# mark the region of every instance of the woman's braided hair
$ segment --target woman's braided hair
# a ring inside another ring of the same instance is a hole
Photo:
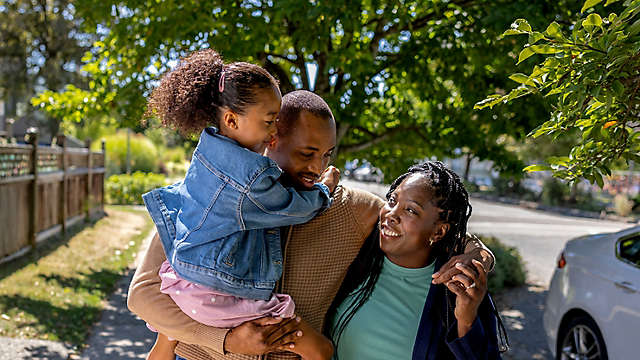
[[[271,88],[275,91],[279,91],[277,80],[263,68],[254,64],[243,62],[237,62],[225,64],[219,53],[212,49],[205,49],[196,51],[181,59],[177,66],[163,76],[158,87],[151,94],[145,114],[145,118],[156,117],[160,119],[163,125],[177,130],[184,135],[198,133],[208,126],[218,126],[222,113],[222,108],[227,108],[239,114],[244,114],[246,107],[257,103],[256,94],[258,90]]]
[[[443,256],[448,259],[455,255],[463,253],[466,240],[467,223],[472,211],[468,194],[459,176],[448,168],[440,161],[429,161],[409,168],[408,172],[398,177],[392,184],[386,196],[387,200],[401,183],[408,177],[415,174],[419,174],[427,178],[426,190],[431,192],[433,204],[440,210],[440,219],[450,225],[450,229],[442,239],[433,245],[433,258],[438,258]],[[328,312],[323,331],[325,335],[334,340],[336,347],[348,323],[369,298],[375,286],[382,268],[384,255],[379,245],[379,229],[377,225],[366,240],[354,262],[350,265],[346,277],[333,302]],[[347,309],[332,324],[331,320],[335,317],[337,309],[349,296],[353,297]],[[452,305],[448,302],[449,311],[453,312]],[[449,324],[445,324],[447,329]],[[446,321],[448,323],[448,315]]]

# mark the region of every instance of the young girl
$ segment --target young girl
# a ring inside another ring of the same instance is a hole
[[[266,316],[293,317],[294,305],[289,295],[274,294],[273,290],[282,273],[281,241],[278,227],[306,222],[331,204],[330,194],[338,183],[337,169],[331,168],[323,174],[322,180],[309,191],[298,191],[283,186],[277,181],[283,172],[273,161],[261,155],[276,133],[276,120],[280,109],[281,95],[276,80],[260,66],[242,62],[225,64],[215,50],[201,50],[193,53],[182,60],[175,69],[163,77],[159,86],[151,95],[147,115],[159,117],[163,124],[187,134],[203,130],[184,181],[143,194],[143,199],[159,233],[167,258],[160,271],[162,293],[168,294],[185,313],[201,323],[216,327],[234,327],[246,321]],[[160,333],[148,359],[174,359],[175,342]]]

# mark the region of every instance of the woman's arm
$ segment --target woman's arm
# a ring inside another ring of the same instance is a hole
[[[454,312],[455,322],[447,332],[447,344],[457,359],[496,359],[500,357],[497,344],[496,329],[496,320],[492,309],[492,305],[487,294],[487,275],[482,264],[474,259],[472,267],[460,264],[455,266],[462,272],[454,277],[445,286],[456,295],[456,303]]]

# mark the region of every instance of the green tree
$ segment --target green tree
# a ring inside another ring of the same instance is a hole
[[[340,158],[367,157],[392,177],[415,160],[430,156],[459,156],[456,148],[471,156],[494,161],[500,171],[519,172],[523,165],[500,141],[506,135],[522,139],[540,117],[546,117],[549,110],[538,99],[525,105],[509,106],[501,113],[473,112],[473,106],[488,88],[507,88],[505,77],[516,69],[507,53],[515,51],[522,45],[516,41],[491,42],[514,20],[514,14],[527,15],[536,24],[547,23],[553,19],[567,20],[579,6],[576,1],[478,1],[462,0],[440,1],[361,1],[357,2],[280,0],[210,1],[165,1],[161,5],[151,0],[128,2],[108,0],[99,2],[80,0],[76,2],[77,12],[89,26],[109,29],[92,51],[85,69],[91,81],[89,88],[69,87],[64,93],[46,92],[33,101],[57,116],[73,122],[105,111],[115,115],[128,127],[138,122],[145,107],[145,99],[161,74],[171,68],[178,58],[193,50],[210,46],[221,52],[228,61],[241,60],[259,63],[279,78],[284,93],[297,88],[311,89],[327,100],[337,117]]]
[[[80,84],[83,80],[78,70],[82,64],[81,59],[96,38],[93,34],[82,32],[82,21],[74,17],[74,6],[71,0],[50,0],[46,1],[26,0],[8,0],[0,3],[0,98],[8,103],[8,116],[16,115],[16,102],[26,101],[43,88],[55,91],[62,90],[65,84]],[[53,117],[48,117],[44,125],[54,136],[58,131],[58,121]],[[27,116],[31,116],[34,108],[27,108]]]
[[[554,106],[550,117],[530,133],[531,137],[549,136],[555,139],[578,136],[567,156],[553,156],[546,159],[547,165],[533,165],[524,169],[530,171],[553,170],[554,176],[572,181],[584,178],[603,187],[603,175],[611,175],[610,167],[619,159],[623,158],[629,161],[640,161],[640,27],[640,0],[626,0],[620,7],[619,0],[607,0],[603,8],[591,9],[603,0],[587,0],[581,10],[582,16],[570,26],[564,26],[554,21],[543,31],[537,31],[524,19],[517,19],[503,35],[527,35],[529,42],[518,54],[518,64],[537,54],[543,55],[544,60],[536,65],[530,74],[516,73],[508,77],[521,85],[506,94],[495,94],[478,103],[475,108],[492,107],[531,94],[542,95]]]

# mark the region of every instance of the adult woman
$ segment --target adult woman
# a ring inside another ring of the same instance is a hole
[[[499,359],[496,332],[496,319],[491,301],[487,294],[487,274],[479,261],[473,260],[473,266],[455,264],[461,272],[443,285],[430,285],[431,275],[453,256],[463,252],[467,223],[471,210],[467,193],[458,176],[438,161],[410,167],[409,172],[396,179],[387,194],[387,202],[380,212],[379,225],[371,234],[351,267],[329,313],[332,318],[325,332],[334,340],[336,359],[345,360],[360,358],[375,359],[477,359]]]

